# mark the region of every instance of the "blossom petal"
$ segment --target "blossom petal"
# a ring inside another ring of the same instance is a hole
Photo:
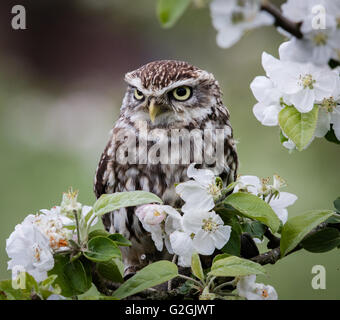
[[[210,255],[215,251],[215,247],[214,240],[210,237],[209,233],[201,229],[201,230],[198,231],[193,240],[193,245],[197,252],[203,255]]]
[[[331,117],[331,121],[333,125],[333,129],[336,137],[340,142],[340,107],[337,107],[333,113],[332,113]]]
[[[325,136],[326,134],[330,129],[330,122],[331,118],[329,113],[322,109],[319,109],[319,112],[317,124],[314,134],[315,136],[320,138]]]
[[[191,262],[191,257],[194,251],[193,242],[191,238],[187,233],[179,231],[174,231],[170,236],[170,241],[173,252],[179,256],[179,261],[178,263],[182,266],[187,267],[185,266],[190,266]]]
[[[294,106],[299,112],[304,113],[310,112],[313,109],[315,101],[315,94],[314,90],[308,89],[309,88],[301,90],[293,95],[287,95],[287,100],[294,105]]]
[[[191,164],[190,164],[187,170],[187,176],[190,178],[192,178],[197,181],[200,185],[208,187],[209,185],[215,181],[215,176],[213,172],[211,170],[207,169],[196,169],[195,167],[195,163]]]
[[[229,226],[224,226],[222,225],[221,227],[220,225],[216,231],[211,233],[211,238],[213,239],[215,247],[218,249],[220,249],[225,246],[225,244],[229,241],[231,232],[231,227]]]
[[[281,107],[278,105],[265,105],[261,103],[257,103],[253,108],[253,112],[255,116],[261,123],[262,124],[266,126],[277,126],[278,124],[278,117],[280,110],[281,112]]]
[[[180,196],[186,203],[182,208],[183,211],[202,209],[205,210],[210,210],[215,206],[213,198],[201,184],[196,181],[187,181],[176,186],[176,191]]]

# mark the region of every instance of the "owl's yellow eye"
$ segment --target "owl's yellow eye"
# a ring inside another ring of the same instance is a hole
[[[134,98],[139,101],[143,100],[144,98],[144,96],[142,92],[135,88],[134,93]]]
[[[192,93],[192,89],[190,87],[186,86],[182,86],[177,88],[172,91],[172,94],[175,99],[179,101],[183,101],[187,100],[191,97]]]

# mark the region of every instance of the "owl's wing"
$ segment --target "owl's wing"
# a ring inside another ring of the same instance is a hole
[[[97,199],[103,194],[110,193],[114,192],[115,184],[115,180],[113,166],[114,166],[113,159],[112,155],[107,152],[111,146],[111,142],[110,140],[101,156],[96,172],[94,183],[94,192]],[[110,216],[112,214],[106,214],[102,216],[103,223],[108,231],[112,223]]]
[[[114,165],[112,155],[108,153],[108,151],[111,146],[111,142],[110,140],[101,156],[96,172],[94,184],[94,190],[96,197],[97,198],[98,198],[103,194],[108,193],[108,181],[110,178],[110,185],[114,190],[115,180],[113,175],[114,171],[112,169]]]
[[[228,109],[221,103],[217,108],[216,112],[217,116],[212,120],[216,121],[215,126],[221,128],[228,128],[231,130],[225,130],[225,132],[230,132],[224,138],[224,166],[225,164],[224,171],[220,175],[223,181],[226,186],[235,181],[237,177],[238,163],[238,157],[236,149],[236,145],[235,141],[233,137],[233,130],[230,122]]]

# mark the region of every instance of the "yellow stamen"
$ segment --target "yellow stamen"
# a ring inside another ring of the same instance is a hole
[[[333,97],[329,97],[331,98],[326,98],[322,101],[321,106],[325,111],[330,113],[334,111],[334,110],[337,106],[337,104]]]
[[[213,196],[215,197],[220,195],[221,193],[221,191],[219,187],[214,183],[213,183],[209,185],[208,188],[208,193]]]
[[[317,33],[313,38],[313,42],[316,44],[314,45],[321,46],[325,46],[327,43],[328,38],[327,34],[321,32]]]
[[[213,232],[217,230],[218,226],[219,225],[215,222],[211,220],[213,219],[211,217],[207,219],[203,219],[203,224],[202,229],[208,232]]]
[[[304,76],[300,76],[300,81],[301,81],[300,83],[303,87],[305,89],[309,88],[310,89],[314,89],[314,83],[316,83],[316,80],[314,80],[311,74],[308,74]]]
[[[263,289],[262,292],[262,297],[267,298],[269,297],[268,291],[265,289]]]

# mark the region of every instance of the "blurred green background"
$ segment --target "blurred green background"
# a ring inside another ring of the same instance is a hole
[[[174,59],[185,60],[215,74],[223,90],[225,103],[231,112],[231,119],[238,145],[241,174],[250,174],[266,177],[278,173],[288,181],[288,191],[296,194],[299,198],[295,205],[289,208],[289,215],[295,215],[310,209],[331,209],[333,200],[340,195],[340,178],[339,169],[340,147],[317,138],[306,151],[289,154],[279,143],[278,128],[263,127],[251,113],[255,100],[249,88],[249,84],[255,76],[264,74],[260,61],[262,52],[266,51],[276,56],[279,45],[284,38],[271,27],[257,29],[248,34],[231,49],[223,50],[217,47],[215,40],[216,33],[211,24],[210,14],[207,8],[191,8],[171,30],[161,29],[155,15],[155,0],[128,1],[124,0],[87,1],[51,0],[47,1],[39,0],[25,1],[27,13],[27,30],[15,31],[10,27],[12,1],[2,0],[0,6],[0,58],[1,62],[0,83],[0,191],[1,207],[0,230],[0,278],[9,278],[5,241],[14,228],[25,216],[42,208],[48,208],[60,203],[62,193],[70,186],[80,190],[80,202],[91,205],[95,200],[92,190],[92,181],[99,157],[107,141],[108,133],[117,117],[125,88],[123,80],[124,73],[150,61],[158,59]],[[273,266],[267,266],[268,277],[259,279],[276,287],[280,299],[340,299],[340,265],[339,252],[334,250],[324,254],[313,254],[302,251],[291,255]],[[311,268],[319,263],[327,269],[327,290],[313,290],[311,286]]]

